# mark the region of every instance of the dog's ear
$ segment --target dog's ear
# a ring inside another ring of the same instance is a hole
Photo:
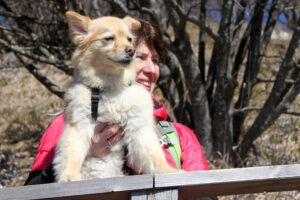
[[[129,26],[132,31],[135,31],[139,29],[140,27],[141,29],[141,23],[137,20],[132,18],[132,17],[127,16],[123,18],[123,19],[128,26]]]
[[[74,44],[78,44],[83,40],[85,36],[88,32],[88,28],[91,21],[91,20],[89,17],[83,16],[77,13],[72,11],[68,11],[67,13],[66,11],[66,17],[69,28],[69,33],[70,31],[71,38]]]

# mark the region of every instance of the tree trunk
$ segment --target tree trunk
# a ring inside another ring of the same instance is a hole
[[[243,108],[248,106],[250,99],[252,95],[252,89],[256,83],[256,78],[259,71],[261,58],[259,60],[260,56],[261,49],[260,51],[261,45],[261,35],[264,12],[265,7],[268,1],[267,0],[263,0],[256,4],[254,12],[254,16],[251,21],[249,25],[250,29],[250,39],[249,44],[248,57],[246,66],[246,70],[244,74],[243,82],[242,82],[237,103],[235,105],[235,109]],[[242,127],[245,119],[247,115],[247,112],[241,112],[234,115],[234,145],[236,145],[240,136],[242,132]]]
[[[213,55],[217,56],[211,59],[215,59],[216,77],[216,89],[213,97],[212,112],[213,110],[212,121],[212,130],[214,137],[214,146],[215,152],[218,152],[224,158],[229,159],[231,158],[232,138],[232,117],[230,113],[232,112],[232,101],[234,89],[235,88],[231,73],[232,69],[231,56],[231,45],[233,30],[233,16],[234,0],[227,0],[223,2],[222,14],[223,13],[221,22],[219,30],[219,34],[222,39],[222,43],[217,45],[214,49],[215,51]]]

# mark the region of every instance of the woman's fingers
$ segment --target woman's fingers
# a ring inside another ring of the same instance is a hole
[[[118,129],[118,125],[114,124],[112,125],[108,125],[108,123],[99,123],[94,129],[94,134],[93,141],[97,143],[98,142],[103,142],[117,133]]]
[[[116,124],[110,125],[107,123],[100,123],[95,126],[94,133],[94,135],[90,150],[90,154],[92,157],[96,157],[101,158],[105,156],[110,153],[110,148],[118,142],[119,142],[122,136],[123,129],[121,128],[120,124]]]
[[[94,142],[96,143],[102,140],[103,136],[103,134],[102,133],[106,126],[107,128],[108,124],[109,123],[100,123],[96,125],[94,129],[93,143]]]
[[[108,127],[109,128],[104,128],[103,133],[103,137],[107,140],[108,140],[116,135],[120,129],[121,129],[120,124],[114,124]]]
[[[94,129],[94,133],[98,133],[102,132],[104,128],[108,126],[108,123],[106,122],[104,123],[100,123],[96,125]]]
[[[122,136],[123,130],[120,126],[116,134],[112,136],[109,140],[112,145],[114,145],[119,142]]]

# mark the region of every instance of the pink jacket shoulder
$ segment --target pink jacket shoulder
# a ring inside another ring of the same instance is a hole
[[[187,171],[193,171],[208,170],[209,168],[206,161],[202,148],[196,136],[192,130],[185,126],[179,123],[172,123],[173,125],[176,129],[179,137],[182,154],[181,158],[182,162],[182,169],[186,170]]]

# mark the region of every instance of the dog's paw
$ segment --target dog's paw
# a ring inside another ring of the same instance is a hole
[[[66,182],[77,181],[81,180],[81,176],[80,173],[79,173],[66,172],[62,174],[59,179],[58,182]]]
[[[182,169],[178,170],[178,169],[171,168],[173,169],[167,171],[166,173],[185,173],[186,171]]]
[[[168,165],[166,165],[162,167],[157,170],[157,173],[177,173],[181,171],[181,170],[176,169]]]

